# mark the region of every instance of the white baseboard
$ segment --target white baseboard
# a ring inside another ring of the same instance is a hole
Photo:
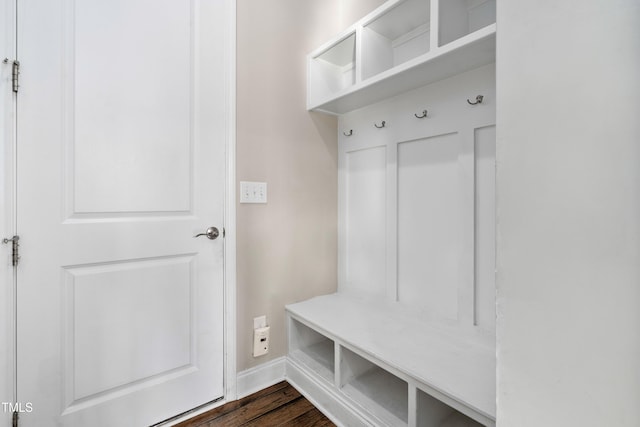
[[[237,392],[237,398],[239,399],[275,384],[285,380],[285,375],[286,357],[280,357],[278,358],[257,366],[241,372],[237,376],[236,388]]]

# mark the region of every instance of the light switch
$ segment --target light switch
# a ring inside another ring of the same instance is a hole
[[[240,181],[240,203],[267,203],[267,182],[256,182]]]

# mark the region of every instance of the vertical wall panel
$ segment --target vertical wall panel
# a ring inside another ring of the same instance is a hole
[[[398,144],[398,297],[401,302],[425,308],[450,318],[457,318],[459,243],[459,169],[458,158],[460,150],[459,135],[454,133]]]
[[[360,150],[347,153],[346,158],[347,177],[346,181],[347,191],[346,245],[347,261],[347,290],[385,295],[386,257],[386,214],[386,147],[375,147],[368,149]]]
[[[475,273],[475,324],[490,331],[495,331],[495,179],[495,125],[474,130],[475,144]]]

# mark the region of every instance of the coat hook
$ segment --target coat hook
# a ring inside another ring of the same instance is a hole
[[[468,98],[467,101],[470,105],[474,105],[479,104],[483,102],[483,95],[477,95],[475,100],[477,101],[475,102],[471,102]]]
[[[421,119],[427,117],[427,110],[423,110],[422,115],[419,116],[418,114],[414,113],[414,116],[419,119]]]
[[[381,126],[378,126],[375,122],[374,125],[377,129],[378,128],[384,128],[386,124],[385,120],[384,122],[383,120],[381,123]]]
[[[353,132],[352,128],[347,134],[347,132],[343,132],[343,135],[346,136],[352,136]]]

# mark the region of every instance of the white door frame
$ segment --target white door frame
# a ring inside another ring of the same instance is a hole
[[[227,20],[228,25],[224,48],[226,61],[225,80],[226,95],[225,142],[226,163],[225,186],[224,228],[226,232],[224,243],[224,384],[225,395],[222,402],[236,401],[236,198],[236,0],[226,0],[229,4]],[[0,171],[0,239],[13,236],[16,230],[15,157],[15,107],[11,84],[11,62],[16,55],[15,7],[17,0],[0,0],[0,25],[8,30],[0,33]],[[10,248],[3,245],[0,248],[0,349],[0,401],[0,425],[9,425],[11,413],[5,412],[3,403],[16,402],[15,390],[16,384],[14,364],[15,360],[15,312],[13,282],[13,269],[8,261],[10,256]],[[6,56],[9,61],[8,65],[1,63]],[[209,408],[201,408],[196,412],[201,412]]]
[[[225,366],[224,380],[225,392],[224,401],[232,401],[237,399],[236,380],[237,375],[236,360],[236,325],[237,319],[236,292],[236,0],[227,0],[229,4],[227,38],[225,42],[226,72],[226,134],[226,163],[225,216],[224,220],[226,233],[224,255],[224,284],[225,300],[224,304],[225,316],[224,336]]]
[[[15,10],[16,0],[0,0],[0,26],[7,29],[0,33],[0,172],[0,239],[14,235],[16,230],[15,211],[15,158],[14,154],[15,132],[15,112],[14,97],[11,86],[11,60],[16,56],[16,27]],[[3,404],[0,408],[0,425],[11,425],[11,411],[5,411],[4,402],[15,402],[15,335],[14,274],[10,259],[11,250],[4,245],[0,245],[0,348],[4,349],[0,353],[0,400]],[[8,64],[3,63],[4,58],[8,58]]]

